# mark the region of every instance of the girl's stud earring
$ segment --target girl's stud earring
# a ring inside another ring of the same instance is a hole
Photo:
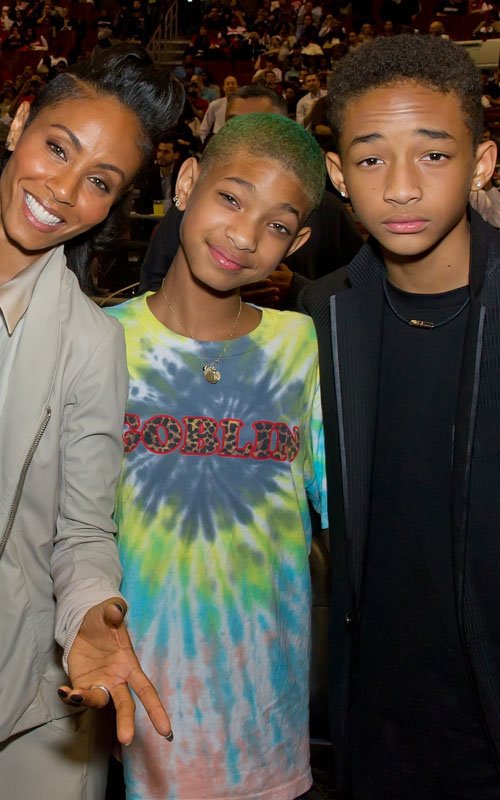
[[[178,210],[181,204],[179,197],[176,195],[174,195],[173,200],[173,204]]]
[[[481,181],[477,181],[476,184],[477,188],[480,189],[482,185]]]

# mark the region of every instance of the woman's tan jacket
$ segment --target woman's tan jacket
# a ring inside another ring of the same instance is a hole
[[[84,612],[90,607],[117,594],[121,575],[112,517],[115,490],[123,448],[121,435],[127,390],[127,374],[122,329],[82,294],[74,274],[67,269],[62,246],[52,252],[37,282],[25,318],[0,421],[0,742],[19,732],[72,712],[57,697],[57,687],[66,681],[62,665],[62,648],[68,651]]]

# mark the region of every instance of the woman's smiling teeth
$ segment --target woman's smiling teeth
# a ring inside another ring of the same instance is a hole
[[[56,225],[62,222],[62,219],[48,212],[41,204],[36,201],[34,197],[27,192],[25,192],[26,203],[31,213],[36,220],[44,224],[51,225]]]

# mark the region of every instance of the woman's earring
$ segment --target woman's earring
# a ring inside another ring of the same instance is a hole
[[[13,144],[9,141],[6,141],[5,144],[5,148],[7,149],[11,149],[12,145]]]
[[[174,206],[178,209],[180,208],[181,202],[177,194],[173,196],[173,202]]]
[[[482,186],[482,185],[481,181],[477,181],[476,184],[476,186],[479,190]]]
[[[344,191],[340,191],[341,197],[345,198],[347,195],[348,194]]]

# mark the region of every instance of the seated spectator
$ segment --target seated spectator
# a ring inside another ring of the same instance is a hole
[[[361,26],[359,34],[359,38],[362,43],[371,41],[375,38],[375,34],[372,23],[368,22],[364,22]]]
[[[112,30],[111,26],[108,27],[102,26],[98,28],[97,35],[97,41],[93,49],[92,54],[94,56],[107,49],[111,48],[113,44],[111,39],[112,35]],[[60,43],[64,46],[65,43]]]
[[[448,39],[450,37],[446,34],[444,25],[441,21],[435,20],[430,23],[429,30],[428,34],[435,37],[439,37]]]
[[[213,79],[212,75],[208,71],[202,70],[201,76],[204,80],[204,84],[206,88],[210,90],[213,94],[215,99],[219,99],[221,96],[221,88]]]
[[[14,23],[13,19],[11,19],[10,14],[10,5],[4,5],[1,10],[0,23],[1,29],[4,31],[10,31]]]
[[[25,37],[26,46],[31,50],[35,50],[48,51],[48,43],[43,35],[37,35],[36,31],[31,27],[27,27]]]
[[[270,70],[274,72],[277,82],[281,84],[282,78],[282,70],[277,65],[277,61],[276,54],[274,53],[265,52],[260,56],[255,65],[256,71],[252,78],[252,83],[257,83],[264,79],[266,72]]]
[[[13,17],[14,17],[14,22],[19,28],[22,36],[23,32],[26,23],[26,18],[24,13],[25,12],[19,9],[15,9]]]
[[[311,14],[305,14],[301,23],[297,26],[296,35],[296,40],[301,41],[305,38],[310,42],[318,43],[318,29],[314,22]]]
[[[212,5],[204,15],[202,19],[202,22],[205,26],[213,44],[219,35],[226,30],[227,25],[222,8],[220,6]]]
[[[328,79],[332,73],[332,62],[330,57],[324,55],[319,58],[319,61],[317,67],[317,72],[321,86],[326,88]]]
[[[307,15],[311,16],[314,24],[318,29],[320,25],[323,13],[322,5],[318,3],[314,7],[312,2],[304,2],[299,8],[297,14],[297,24],[299,25],[303,24],[304,17]]]
[[[45,85],[45,81],[39,76],[35,75],[29,77],[26,79],[16,95],[8,111],[10,117],[14,118],[19,106],[26,101],[31,105],[33,103],[41,89]]]
[[[14,23],[10,30],[8,35],[2,44],[2,49],[6,51],[13,51],[18,50],[25,44],[20,32],[18,25]]]
[[[133,0],[132,10],[129,19],[129,38],[133,40],[145,44],[148,35],[146,17],[140,0]]]
[[[292,85],[288,84],[285,88],[283,92],[283,96],[286,102],[287,106],[287,113],[288,117],[292,119],[296,119],[296,108],[298,100],[298,94],[296,88]]]
[[[496,69],[491,75],[489,72],[486,87],[486,94],[490,97],[493,104],[497,104],[497,101],[500,100],[500,69]]]
[[[382,36],[386,37],[395,35],[396,31],[395,26],[392,20],[388,19],[383,24],[383,28],[381,34]]]
[[[308,77],[310,73],[308,69],[304,67],[304,68],[299,71],[299,75],[297,80],[297,84],[300,90],[304,93],[306,92],[305,84]],[[301,98],[303,95],[301,93]]]
[[[186,97],[182,113],[178,123],[184,123],[190,131],[194,141],[194,148],[198,147],[198,141],[199,143],[199,149],[201,149],[201,125],[200,121],[187,97]]]
[[[264,79],[263,84],[265,86],[269,89],[278,93],[281,94],[282,89],[282,85],[276,81],[276,76],[274,70],[267,70],[264,75]]]
[[[123,41],[130,37],[130,10],[126,2],[121,4],[113,20],[113,32],[115,37]]]
[[[299,53],[298,55],[293,55],[291,59],[291,63],[289,67],[285,72],[284,78],[285,82],[289,82],[293,77],[298,79],[301,72],[305,67],[302,57]]]
[[[241,25],[237,17],[232,17],[229,22],[226,33],[226,37],[229,45],[229,57],[234,60],[239,58],[244,46],[245,38],[247,31],[246,27]]]
[[[328,116],[328,95],[327,94],[319,98],[313,107],[310,114],[310,130],[314,135],[320,146],[325,153],[334,152],[335,148],[335,144]]]
[[[347,42],[348,50],[350,51],[358,47],[361,43],[357,33],[353,30],[347,34]]]
[[[480,71],[480,75],[482,86],[482,95],[481,100],[483,108],[486,109],[490,108],[492,103],[492,99],[488,92],[489,88],[488,83],[489,76],[489,72],[487,69],[483,69]],[[490,138],[489,134],[487,138]]]
[[[241,59],[256,61],[265,50],[265,46],[260,40],[259,33],[255,30],[247,31],[247,34],[244,39],[243,45],[241,51]]]
[[[195,116],[201,121],[203,118],[209,106],[208,101],[201,97],[202,85],[195,79],[200,76],[193,76],[194,80],[191,80],[186,91],[186,97],[189,104],[190,104]]]
[[[74,20],[69,17],[69,8],[65,7],[62,10],[62,14],[56,27],[56,34],[53,41],[59,48],[60,54],[72,62],[75,54],[78,40],[78,32]],[[98,29],[98,38],[99,50],[107,49],[112,43],[111,39],[112,33],[111,27],[107,27],[102,24]]]
[[[199,75],[201,72],[201,68],[194,63],[193,55],[190,53],[185,53],[182,59],[182,63],[174,68],[174,75],[185,84],[188,84],[194,74]]]
[[[283,63],[284,60],[283,55],[287,60],[293,52],[293,49],[296,42],[296,38],[292,31],[292,26],[290,22],[282,24],[277,35],[279,42],[278,62]]]
[[[278,63],[281,66],[288,57],[291,49],[286,35],[282,42],[280,37],[275,33],[271,38],[268,49],[268,53],[275,55]]]
[[[265,13],[261,8],[257,13],[255,20],[252,26],[252,30],[254,30],[258,32],[260,40],[266,48],[270,45],[271,26],[267,20]]]
[[[228,37],[236,36],[243,37],[247,32],[246,25],[242,24],[238,17],[232,16],[227,26],[226,33]]]
[[[56,31],[67,30],[72,30],[74,27],[74,21],[70,15],[70,10],[68,6],[62,6],[56,15],[55,23]],[[111,24],[104,26],[107,27],[111,27]]]
[[[134,200],[134,210],[140,213],[152,214],[155,201],[162,200],[165,212],[172,204],[172,197],[173,193],[172,180],[174,169],[181,156],[181,147],[176,138],[166,136],[163,141],[158,144],[154,161],[142,173],[134,185],[137,194]]]
[[[36,18],[37,31],[39,35],[43,35],[48,42],[55,36],[56,28],[56,20],[57,14],[51,2],[45,2],[43,6],[40,15]]]
[[[180,155],[178,161],[181,162],[191,155],[195,155],[203,150],[200,138],[194,134],[189,120],[183,111],[179,119],[174,127],[169,129],[165,134],[163,138],[167,140],[174,139],[177,143],[179,147],[179,151]],[[188,114],[192,114],[191,108]],[[199,122],[196,118],[198,124]]]
[[[247,29],[246,14],[244,9],[239,4],[236,0],[229,0],[229,4],[227,21],[229,26],[231,18],[236,19],[237,22],[242,28]]]
[[[192,36],[190,45],[188,51],[191,54],[196,58],[206,58],[209,49],[214,40],[212,41],[208,34],[208,29],[204,24],[200,25],[197,33]]]
[[[318,43],[323,47],[327,44],[332,46],[346,40],[346,32],[342,25],[342,23],[331,14],[327,14],[322,25],[319,30],[318,35]]]
[[[196,84],[199,88],[199,96],[208,103],[220,97],[220,88],[213,84],[209,86],[207,84],[207,73],[203,71],[198,75],[193,75],[190,82],[190,85]]]
[[[208,136],[218,131],[224,125],[228,97],[235,93],[238,89],[237,79],[233,75],[229,75],[224,79],[223,88],[224,97],[215,100],[210,103],[201,124],[200,133],[201,142],[204,143]]]
[[[0,96],[0,120],[2,120],[8,112],[14,100],[15,96],[14,88],[12,82],[8,81],[4,81],[3,90]]]
[[[310,124],[310,118],[313,107],[320,98],[326,96],[326,91],[321,88],[319,78],[317,74],[313,73],[308,75],[305,81],[305,87],[307,94],[298,101],[296,109],[296,121],[304,127],[309,128]]]
[[[26,79],[23,74],[24,73],[19,73],[15,76],[14,83],[14,87],[16,95],[17,97],[17,95],[23,86],[26,80]]]

